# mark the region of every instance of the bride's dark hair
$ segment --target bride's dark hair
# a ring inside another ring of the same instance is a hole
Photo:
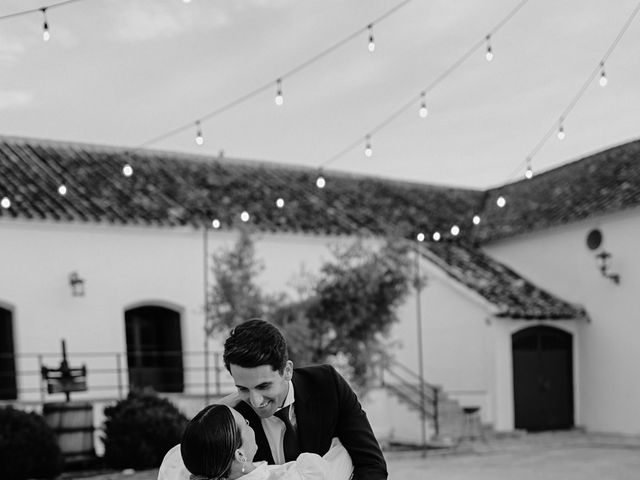
[[[183,461],[190,473],[196,478],[217,479],[228,478],[236,449],[242,445],[242,439],[239,427],[229,407],[222,405],[214,404],[206,407],[197,414],[188,424],[183,435],[180,448]]]

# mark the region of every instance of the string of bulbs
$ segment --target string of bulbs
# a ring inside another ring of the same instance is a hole
[[[599,80],[598,82],[601,87],[606,87],[608,83],[608,79],[605,69],[605,64],[619,43],[640,10],[640,1],[629,15],[618,33],[601,58],[597,63],[594,69],[590,72],[585,81],[557,119],[529,153],[523,162],[518,165],[517,169],[508,177],[511,181],[516,175],[519,176],[524,163],[525,169],[524,179],[530,179],[534,176],[532,162],[534,157],[555,133],[559,140],[564,140],[566,136],[564,125],[567,118],[599,73]]]
[[[418,115],[422,118],[428,117],[426,95],[484,45],[486,60],[490,62],[494,55],[491,40],[493,35],[529,1],[523,0],[487,34],[433,82],[365,135],[364,140],[365,145],[364,154],[368,157],[373,156],[372,136],[378,133],[405,111],[419,101]],[[556,131],[559,140],[565,138],[564,122],[595,77],[600,73],[600,85],[605,87],[608,81],[605,70],[605,64],[640,9],[640,2],[628,18],[621,30],[585,83],[562,113],[555,124],[543,137],[525,159],[526,168],[525,178],[533,178],[532,159]],[[303,63],[275,79],[276,89],[275,104],[280,107],[285,103],[282,91],[282,80],[296,73],[366,31],[368,35],[368,50],[373,53],[375,49],[373,26],[410,2],[412,0],[405,0],[372,22]],[[202,122],[220,114],[273,86],[274,82],[271,82],[207,114],[196,120],[146,142],[135,149],[141,149],[184,130],[196,126],[196,144],[201,145],[205,144],[202,130]],[[0,17],[0,20],[39,11],[43,13],[43,40],[48,41],[50,37],[46,13],[48,9],[55,8],[82,0],[68,0],[40,8],[28,10]],[[316,187],[322,190],[326,185],[326,179],[322,176],[323,169],[343,156],[361,143],[362,139],[356,141],[320,165],[319,174],[316,180]],[[126,176],[133,176],[133,168],[128,162],[121,171]],[[67,186],[62,182],[58,188],[59,194],[64,196],[67,192]],[[497,202],[498,207],[505,207],[506,199],[499,195]],[[0,206],[5,207],[10,201],[6,196],[0,200]],[[459,234],[459,227],[453,225],[450,233],[455,236]],[[480,224],[480,217],[476,214],[472,220],[474,225]],[[438,240],[440,236],[439,232],[434,232],[434,240]],[[424,238],[424,234],[418,233],[418,240]],[[56,173],[46,172],[53,177]],[[182,0],[188,4],[189,0]],[[520,165],[517,171],[521,171]]]
[[[18,17],[28,15],[34,13],[41,12],[43,21],[42,30],[42,38],[44,42],[48,42],[51,38],[49,27],[49,22],[47,16],[47,11],[73,3],[79,2],[84,0],[66,0],[41,7],[24,10],[0,16],[0,21]]]

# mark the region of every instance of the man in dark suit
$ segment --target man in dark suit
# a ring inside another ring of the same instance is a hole
[[[354,480],[387,480],[386,463],[368,420],[354,392],[344,379],[329,364],[294,369],[293,364],[288,358],[286,341],[278,329],[270,323],[260,320],[249,320],[233,329],[224,346],[224,363],[236,383],[238,403],[234,406],[249,422],[254,431],[258,449],[254,460],[280,464],[295,459],[298,453],[310,452],[322,455],[328,451],[332,437],[338,437],[351,456],[354,467]]]

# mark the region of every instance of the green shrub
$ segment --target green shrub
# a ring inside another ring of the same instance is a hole
[[[102,438],[105,447],[104,458],[105,463],[114,468],[122,469],[126,468],[145,469],[158,467],[167,451],[179,442],[187,423],[186,417],[169,400],[158,397],[152,390],[131,391],[127,398],[105,408],[104,434]]]
[[[22,480],[30,478],[51,478],[56,476],[62,471],[63,463],[63,457],[54,432],[47,424],[42,416],[33,412],[29,413],[9,407],[0,408],[0,470],[4,473],[0,475],[4,480]]]

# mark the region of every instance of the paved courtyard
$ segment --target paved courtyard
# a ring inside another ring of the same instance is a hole
[[[509,479],[526,480],[640,480],[640,438],[599,435],[589,435],[577,432],[531,434],[520,438],[499,440],[462,445],[455,453],[430,453],[423,459],[420,453],[389,453],[387,457],[391,480],[505,480]]]
[[[515,438],[495,439],[485,442],[464,443],[458,449],[429,451],[425,458],[420,452],[389,452],[385,454],[388,462],[390,480],[584,480],[640,480],[640,437],[627,437],[570,432],[531,434]],[[126,475],[119,473],[101,475],[91,480],[156,480],[157,469]]]

